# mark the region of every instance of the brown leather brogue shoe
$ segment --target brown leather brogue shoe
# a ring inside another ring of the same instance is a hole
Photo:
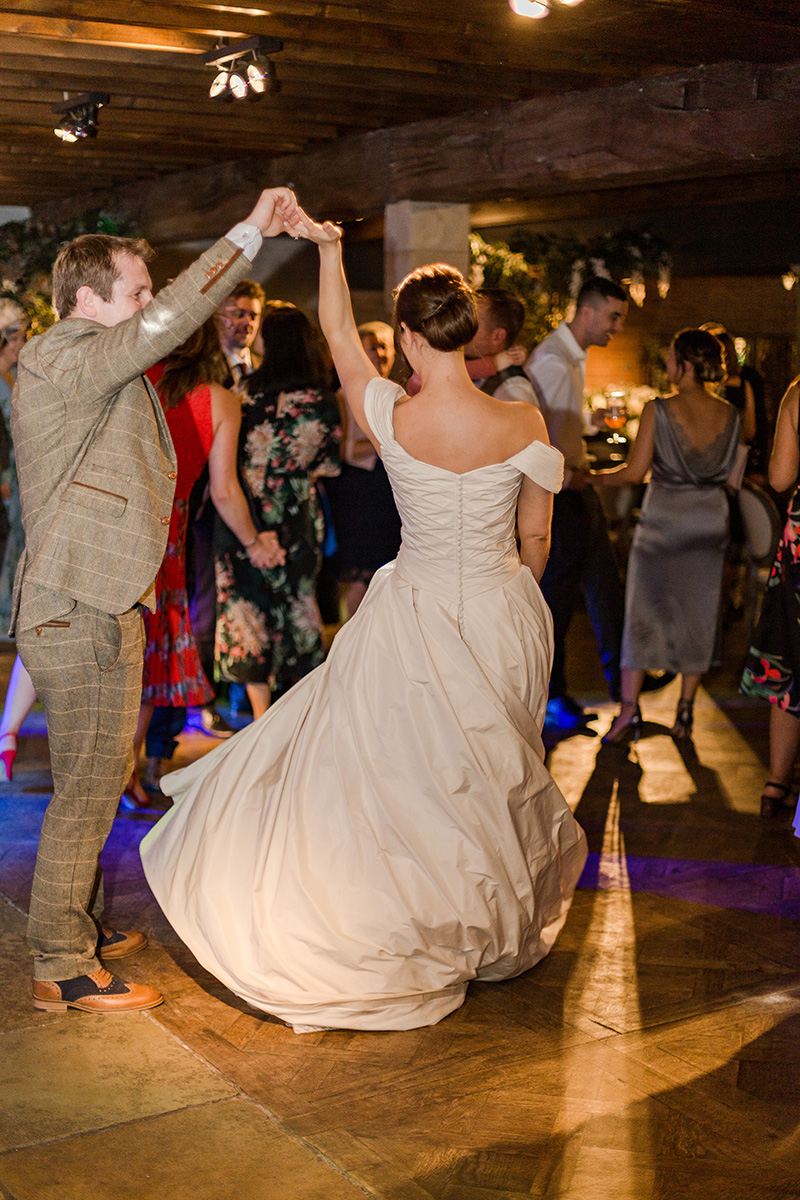
[[[144,933],[137,931],[116,931],[101,925],[101,935],[98,943],[97,954],[105,960],[121,959],[134,954],[146,948],[148,944],[148,938]]]
[[[102,1014],[140,1011],[152,1008],[162,1003],[163,997],[157,990],[147,985],[126,983],[102,968],[93,973],[62,981],[33,981],[33,1004],[35,1008],[52,1012],[62,1012],[71,1007],[87,1012]]]

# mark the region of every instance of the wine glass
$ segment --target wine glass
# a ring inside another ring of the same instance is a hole
[[[609,441],[615,444],[621,444],[625,439],[621,437],[618,431],[624,426],[628,418],[628,411],[624,401],[624,393],[618,392],[609,392],[603,416],[605,426],[614,432]]]

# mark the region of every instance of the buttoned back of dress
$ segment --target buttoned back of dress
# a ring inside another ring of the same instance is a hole
[[[396,572],[415,586],[449,600],[465,600],[512,580],[521,568],[515,538],[516,510],[519,493],[525,474],[552,492],[559,489],[563,471],[563,457],[557,450],[537,441],[503,462],[485,466],[460,474],[423,462],[408,454],[394,437],[392,414],[395,402],[404,392],[399,385],[377,378],[369,383],[365,400],[366,418],[378,439],[403,525],[402,544],[396,563]]]

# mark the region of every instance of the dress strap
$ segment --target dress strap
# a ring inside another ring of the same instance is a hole
[[[365,414],[370,430],[375,436],[380,446],[394,440],[393,427],[393,408],[398,399],[405,394],[403,387],[398,384],[380,377],[375,377],[367,383],[364,395],[364,404]]]
[[[536,483],[551,492],[556,493],[561,490],[564,471],[564,456],[558,449],[537,440],[525,447],[507,461],[515,466]]]

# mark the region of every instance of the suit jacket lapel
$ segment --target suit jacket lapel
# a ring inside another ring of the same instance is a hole
[[[175,451],[163,409],[157,393],[146,374],[143,373],[142,377],[150,399],[158,426],[162,444],[172,458],[173,463],[177,462]]]

